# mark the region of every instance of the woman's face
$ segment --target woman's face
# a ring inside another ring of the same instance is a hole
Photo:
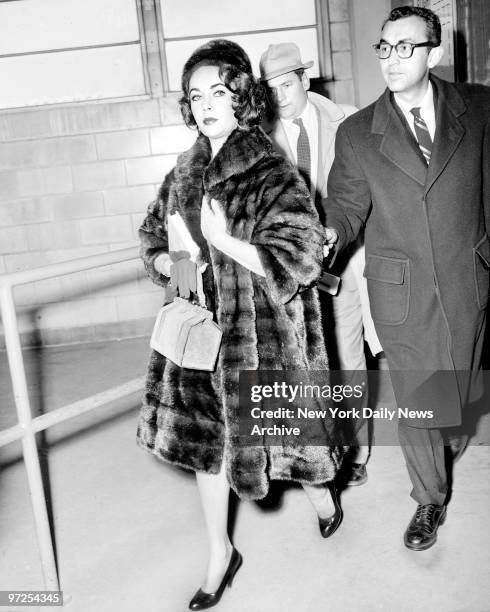
[[[211,144],[221,146],[238,124],[234,112],[232,101],[232,93],[227,89],[219,75],[218,66],[201,66],[192,74],[189,84],[189,96],[192,114],[200,131],[211,140]]]

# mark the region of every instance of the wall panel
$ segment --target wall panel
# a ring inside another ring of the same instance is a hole
[[[140,38],[135,0],[60,0],[21,0],[0,3],[0,55],[69,48],[134,41]]]
[[[218,33],[229,33],[304,26],[316,23],[314,0],[266,0],[249,0],[245,3],[219,0],[209,0],[204,3],[200,0],[186,0],[184,4],[181,0],[160,0],[164,34],[165,38],[177,38]]]
[[[0,81],[3,85],[0,89],[0,109],[27,106],[95,99],[139,95],[145,92],[140,44],[130,45],[21,56],[0,59]]]

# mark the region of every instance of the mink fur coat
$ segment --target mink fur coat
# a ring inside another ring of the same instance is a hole
[[[161,459],[199,472],[218,473],[224,459],[229,484],[242,499],[259,499],[267,496],[270,479],[315,483],[327,482],[334,477],[340,464],[342,449],[326,444],[322,446],[249,446],[238,443],[238,374],[240,370],[326,370],[328,366],[322,332],[317,290],[314,284],[321,272],[324,232],[304,184],[291,164],[272,151],[271,142],[261,129],[256,127],[245,130],[237,128],[212,160],[209,140],[201,134],[191,149],[180,155],[175,168],[168,174],[140,229],[141,252],[149,277],[163,287],[169,280],[155,270],[153,263],[158,255],[168,250],[165,216],[178,210],[201,251],[201,258],[209,264],[202,277],[208,308],[212,311],[224,335],[215,373],[180,368],[156,352],[151,354],[143,403],[137,434],[138,443]],[[256,246],[266,277],[259,276],[207,243],[200,230],[200,210],[204,194],[220,203],[227,219],[227,230],[234,236]]]

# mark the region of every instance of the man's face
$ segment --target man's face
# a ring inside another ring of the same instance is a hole
[[[294,72],[290,72],[283,75],[278,76],[268,80],[267,84],[269,92],[274,109],[282,119],[287,119],[291,120],[297,118],[303,111],[307,102],[307,91],[309,87],[309,77],[304,72],[301,78]]]
[[[379,60],[383,76],[390,90],[411,97],[416,97],[425,92],[429,70],[438,62],[440,49],[431,49],[426,47],[414,48],[412,57],[404,59],[399,58],[394,48],[389,58]],[[417,16],[411,16],[394,21],[388,21],[383,28],[381,35],[381,40],[393,45],[401,42],[420,43],[428,41],[425,21]]]

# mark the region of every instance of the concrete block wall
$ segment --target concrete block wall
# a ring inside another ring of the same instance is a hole
[[[195,134],[183,125],[175,94],[156,99],[140,99],[71,104],[20,109],[0,112],[0,274],[7,273],[137,245],[137,230],[162,179],[174,164],[177,154],[192,144]],[[162,290],[149,282],[140,261],[134,261],[35,283],[17,288],[15,294],[21,331],[26,344],[69,342],[147,334],[162,300]],[[329,94],[337,102],[354,103],[354,97],[350,0],[328,0],[328,10],[333,73],[333,82],[329,83]],[[0,326],[0,348],[2,344],[2,330]]]
[[[164,99],[83,104],[4,112],[0,116],[0,274],[8,273],[137,245],[137,232],[148,205],[165,175],[174,164],[177,154],[192,144],[196,135],[183,125],[175,96],[169,96]],[[155,315],[162,301],[162,290],[149,282],[141,262],[137,260],[21,286],[14,292],[24,344],[72,342],[102,338],[124,337],[148,333]]]

